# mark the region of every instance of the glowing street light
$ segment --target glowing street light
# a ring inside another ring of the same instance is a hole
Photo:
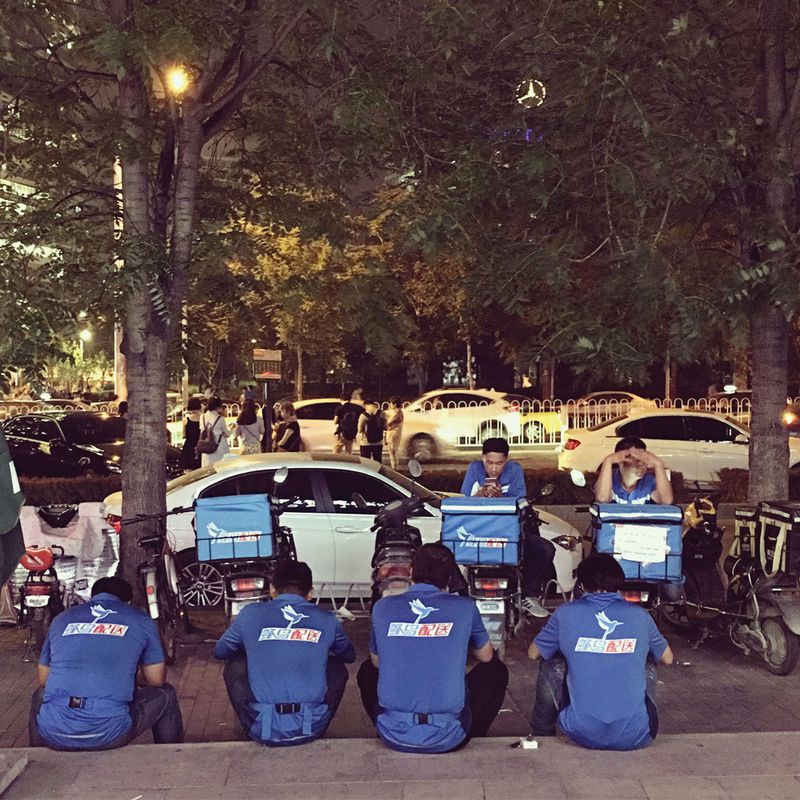
[[[170,94],[179,98],[188,88],[190,83],[190,76],[184,67],[180,66],[174,66],[168,70],[166,76],[167,88]]]

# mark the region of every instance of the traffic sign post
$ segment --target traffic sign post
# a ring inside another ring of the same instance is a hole
[[[257,349],[253,349],[253,375],[256,380],[274,380],[279,381],[281,378],[282,354],[282,350]]]

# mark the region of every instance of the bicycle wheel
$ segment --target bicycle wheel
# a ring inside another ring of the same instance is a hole
[[[165,656],[165,662],[169,665],[174,664],[177,654],[178,638],[177,634],[182,615],[178,605],[177,597],[160,580],[157,589],[157,596],[159,613],[157,624]]]

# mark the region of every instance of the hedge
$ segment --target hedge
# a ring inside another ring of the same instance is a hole
[[[50,504],[66,504],[86,502],[98,502],[104,500],[108,495],[121,490],[121,475],[112,476],[95,476],[68,478],[20,478],[21,487],[25,495],[25,504],[38,506]]]

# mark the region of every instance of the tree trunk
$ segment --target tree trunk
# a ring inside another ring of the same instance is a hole
[[[474,374],[472,364],[473,359],[471,338],[469,336],[466,341],[466,361],[467,383],[469,390],[475,390],[476,387]]]
[[[787,383],[788,323],[779,309],[770,308],[751,317],[751,340],[752,352],[758,355],[753,359],[752,372],[753,393],[752,398],[748,501],[753,504],[763,500],[788,500],[788,433],[781,423],[781,415],[786,401]]]
[[[751,313],[752,399],[748,502],[788,499],[788,433],[781,423],[781,414],[785,404],[787,391],[789,324],[781,310],[770,304]],[[795,195],[790,152],[794,121],[787,116],[793,112],[788,108],[786,78],[786,34],[789,18],[786,0],[765,0],[763,7],[764,19],[764,80],[768,125],[771,139],[766,198],[766,207],[769,239],[782,239],[788,244],[789,230],[794,229],[793,206]]]
[[[303,385],[304,381],[303,362],[303,351],[301,346],[297,345],[296,350],[297,367],[295,381],[295,392],[297,400],[303,400]]]
[[[668,348],[665,356],[664,367],[665,384],[664,389],[664,400],[668,402],[667,407],[671,406],[671,403],[675,398],[677,394],[677,366],[671,356]]]

